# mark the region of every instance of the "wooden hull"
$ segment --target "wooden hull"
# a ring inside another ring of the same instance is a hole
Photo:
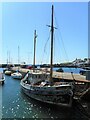
[[[55,88],[47,88],[49,89],[45,88],[45,90],[43,86],[42,88],[40,87],[36,87],[30,86],[26,87],[25,85],[21,83],[21,86],[24,93],[30,97],[36,100],[47,103],[57,105],[71,107],[72,105],[72,100],[73,96],[72,91],[68,90],[69,91],[63,90],[59,90],[61,91],[57,90],[53,89]]]

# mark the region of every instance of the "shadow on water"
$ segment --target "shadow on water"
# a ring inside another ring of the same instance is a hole
[[[44,113],[48,112],[48,113],[50,116],[51,117],[47,116],[47,118],[54,119],[58,119],[59,117],[59,120],[81,120],[79,119],[86,120],[90,120],[90,117],[85,109],[75,100],[73,100],[73,102],[72,107],[65,107],[53,105],[41,102],[36,100],[29,97],[25,94],[24,94],[22,90],[21,91],[21,95],[23,98],[24,99],[28,99],[26,100],[39,108],[41,108],[41,111],[46,112]]]

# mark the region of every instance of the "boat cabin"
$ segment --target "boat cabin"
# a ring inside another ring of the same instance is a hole
[[[28,77],[28,81],[32,84],[36,84],[37,82],[46,81],[44,80],[49,80],[50,76],[50,73],[48,73],[42,72],[44,73],[40,72],[32,72],[34,73],[30,73]]]

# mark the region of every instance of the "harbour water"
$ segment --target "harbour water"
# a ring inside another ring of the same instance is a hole
[[[56,119],[59,118],[59,120],[81,120],[79,119],[85,120],[89,120],[90,118],[86,115],[83,113],[86,111],[82,112],[82,110],[77,106],[79,106],[78,103],[73,103],[73,106],[70,108],[65,108],[58,106],[50,105],[43,103],[37,101],[32,99],[27,96],[22,92],[20,84],[20,80],[13,79],[11,76],[6,76],[5,74],[5,82],[2,87],[1,85],[0,88],[1,92],[2,90],[2,113],[0,115],[2,115],[2,120],[13,120],[11,119],[15,120],[22,119],[22,118],[26,120],[29,119],[39,119],[37,118],[44,120],[46,118],[52,119]],[[90,109],[90,107],[89,109],[90,104],[86,104],[88,108],[88,112]]]

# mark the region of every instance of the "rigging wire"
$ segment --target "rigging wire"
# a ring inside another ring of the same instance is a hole
[[[53,62],[54,60],[56,64],[57,53],[56,55],[57,52],[55,52],[60,50],[55,50],[59,48],[57,47],[56,49],[55,45],[56,46],[55,33],[54,34],[54,56],[53,54],[54,57]]]
[[[48,38],[45,44],[43,54],[42,52],[42,56],[41,65],[42,63],[44,58],[45,52],[47,55],[46,48],[46,47],[50,38],[50,34],[51,32],[50,30]],[[48,59],[48,56],[47,57]]]
[[[60,38],[62,42],[64,49],[67,59],[68,62],[69,60],[69,58],[66,51],[64,43],[61,32],[59,28],[58,21],[57,23],[56,14],[55,16],[55,20],[57,27],[58,25],[58,29],[60,36]]]
[[[69,62],[69,58],[66,51],[64,43],[62,36],[61,31],[59,28],[58,22],[57,21],[55,12],[54,11],[55,16],[54,14],[55,18],[55,20],[57,27],[58,25],[58,31],[60,36],[60,40],[61,39],[64,51],[67,58],[68,63]],[[72,72],[71,68],[68,69]],[[59,38],[58,40],[60,41]]]

